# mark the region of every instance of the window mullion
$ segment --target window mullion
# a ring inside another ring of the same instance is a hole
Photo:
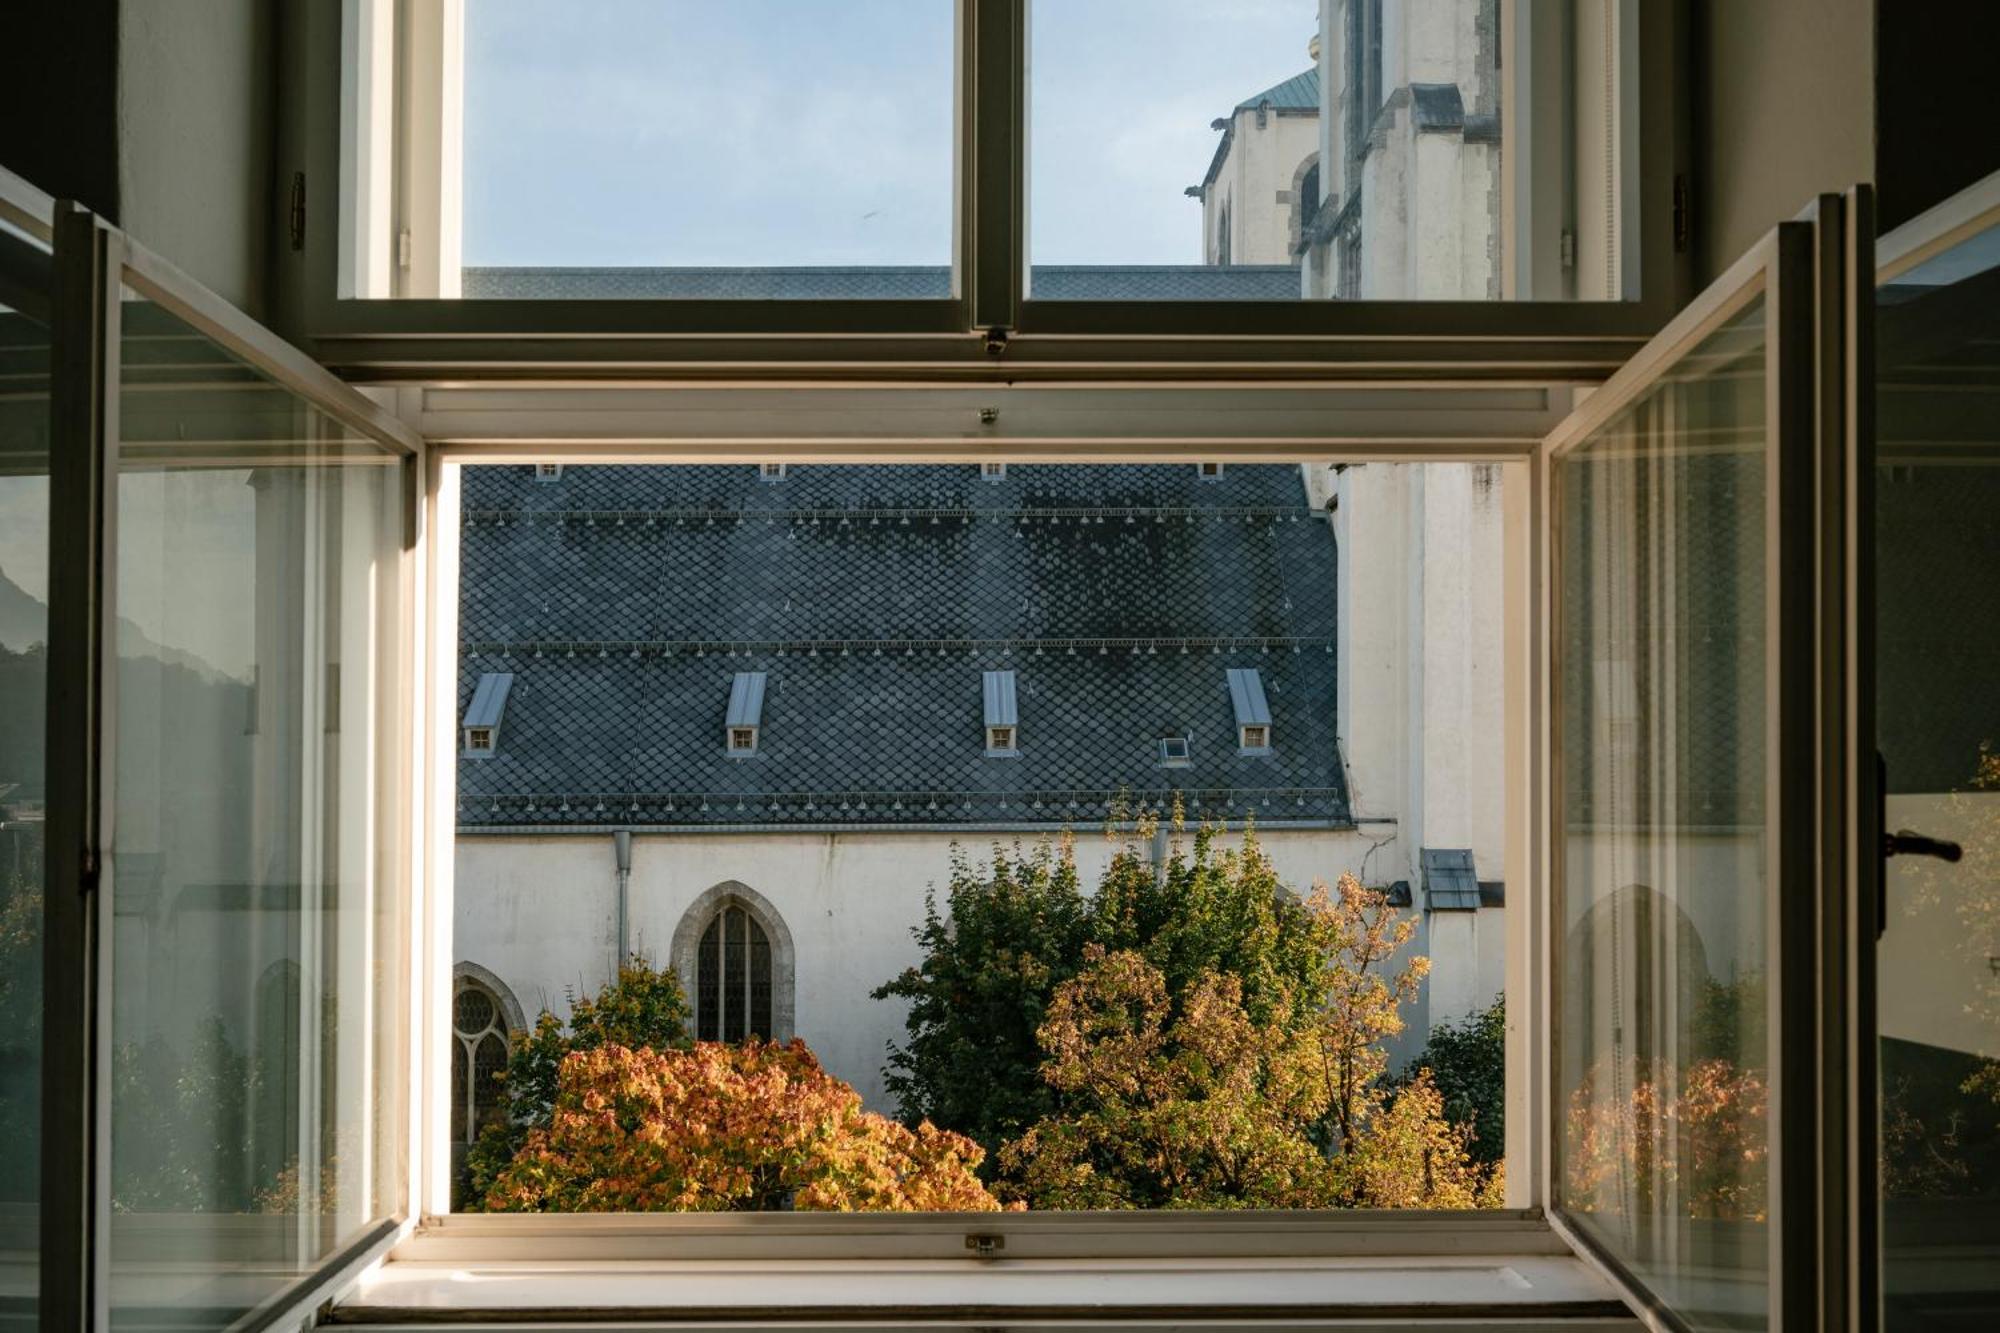
[[[1013,330],[1025,283],[1025,136],[1027,0],[963,0],[960,15],[960,270],[973,328],[983,330]]]

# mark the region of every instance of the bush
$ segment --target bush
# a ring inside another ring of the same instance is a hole
[[[1505,997],[1496,997],[1491,1005],[1459,1022],[1434,1025],[1424,1048],[1411,1067],[1413,1073],[1399,1084],[1409,1087],[1427,1071],[1440,1099],[1444,1118],[1470,1130],[1469,1148],[1474,1161],[1489,1167],[1503,1161],[1505,1150],[1504,1119],[1505,1089]]]
[[[852,1087],[825,1073],[803,1042],[700,1043],[688,1050],[635,1050],[613,1043],[564,1056],[549,1123],[529,1130],[517,1155],[494,1179],[483,1204],[492,1211],[696,1211],[797,1209],[852,1211],[995,1210],[999,1205],[973,1173],[983,1154],[972,1140],[922,1124],[913,1130],[864,1109]]]

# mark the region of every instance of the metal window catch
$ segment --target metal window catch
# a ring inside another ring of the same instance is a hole
[[[983,335],[985,352],[990,356],[998,357],[1006,352],[1009,338],[1008,329],[998,326],[986,328]]]
[[[1005,1239],[1003,1235],[974,1233],[964,1236],[965,1248],[974,1252],[975,1258],[986,1259],[995,1258],[1005,1247]]]

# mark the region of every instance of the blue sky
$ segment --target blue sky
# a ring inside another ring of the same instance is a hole
[[[943,264],[951,257],[952,3],[937,0],[468,0],[466,26],[466,263],[598,265]],[[1199,205],[1182,191],[1200,180],[1218,137],[1208,123],[1248,96],[1308,68],[1316,0],[1037,0],[1032,15],[1031,248],[1039,263],[1199,263]]]

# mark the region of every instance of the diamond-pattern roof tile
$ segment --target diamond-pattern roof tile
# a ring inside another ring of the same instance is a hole
[[[514,673],[505,737],[493,758],[460,765],[460,821],[469,828],[590,824],[787,826],[1101,821],[1123,791],[1132,802],[1182,800],[1192,813],[1345,822],[1348,815],[1335,738],[1335,545],[1293,467],[1234,466],[1212,481],[1183,466],[1015,466],[997,483],[964,466],[796,466],[775,483],[747,466],[565,467],[557,480],[537,480],[531,467],[468,467],[464,486],[460,626],[462,711],[482,673]],[[1247,665],[1262,670],[1274,717],[1274,753],[1238,754],[1226,670]],[[1018,684],[1019,757],[985,755],[981,683],[986,670],[1014,670]],[[723,729],[731,682],[743,670],[768,673],[762,727],[755,757],[728,756]],[[1191,736],[1191,764],[1163,768],[1157,739]]]

